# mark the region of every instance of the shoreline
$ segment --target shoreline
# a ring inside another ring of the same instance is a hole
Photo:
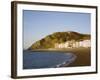
[[[91,64],[91,48],[68,48],[66,49],[62,49],[56,50],[58,49],[51,49],[53,50],[49,49],[48,50],[46,49],[42,49],[34,50],[30,50],[28,51],[41,52],[46,52],[44,51],[51,52],[65,52],[69,53],[69,52],[74,54],[78,57],[74,60],[76,61],[74,61],[68,65],[66,64],[65,64],[62,66],[60,67],[72,67],[85,66],[90,66]]]
[[[43,51],[44,52],[48,51],[47,52],[51,51],[49,52],[56,52],[61,51],[62,52],[73,51],[75,49],[87,49],[91,47],[85,48],[86,47],[81,47],[79,48],[63,48],[61,49],[57,48],[53,48],[45,49],[41,49],[29,50],[28,51],[38,52],[42,51],[41,52]],[[24,51],[25,51],[25,50],[24,49]]]

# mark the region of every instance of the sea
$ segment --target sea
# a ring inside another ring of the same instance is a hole
[[[56,68],[65,67],[69,65],[74,62],[77,56],[75,54],[71,53],[64,52],[58,51],[36,51],[24,50],[23,53],[23,69],[33,69],[48,68]]]

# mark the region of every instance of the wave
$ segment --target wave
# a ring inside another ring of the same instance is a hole
[[[70,58],[60,64],[58,64],[52,67],[55,67],[53,68],[65,67],[69,65],[75,61],[77,57],[76,55],[72,54],[71,55],[72,56],[68,57]],[[70,55],[70,54],[67,53],[67,55]]]

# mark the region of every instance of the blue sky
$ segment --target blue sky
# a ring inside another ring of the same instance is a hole
[[[24,49],[27,49],[29,47],[35,42],[46,36],[55,32],[71,31],[74,31],[87,34],[90,34],[91,28],[90,30],[91,24],[90,26],[91,22],[90,24],[91,17],[89,16],[92,16],[88,13],[83,13],[67,12],[62,12],[46,11],[37,11],[27,10],[23,10],[23,36],[24,34],[23,39],[23,45]]]

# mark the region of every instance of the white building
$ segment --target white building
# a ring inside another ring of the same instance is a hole
[[[91,45],[91,41],[90,40],[86,40],[80,41],[70,40],[72,41],[68,41],[64,43],[59,43],[61,44],[57,43],[55,44],[55,48],[72,48],[85,47],[90,47]]]
[[[81,45],[82,43],[82,47],[90,47],[91,45],[91,41],[89,40],[86,40],[82,41]]]

